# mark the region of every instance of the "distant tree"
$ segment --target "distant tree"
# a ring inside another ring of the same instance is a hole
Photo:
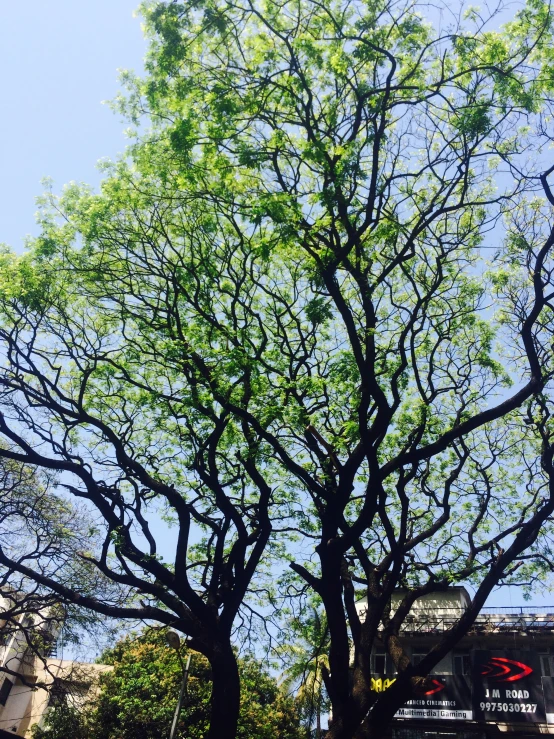
[[[0,410],[1,458],[59,472],[59,485],[96,512],[99,544],[81,549],[81,560],[113,587],[110,599],[42,568],[34,556],[0,550],[0,565],[101,614],[160,622],[182,631],[212,664],[210,739],[230,739],[237,734],[240,678],[232,645],[238,628],[270,615],[281,565],[287,565],[322,602],[329,631],[329,669],[321,668],[334,715],[328,738],[381,737],[398,709],[470,628],[493,587],[506,582],[533,585],[553,568],[550,518],[554,510],[553,386],[554,228],[550,152],[554,56],[551,9],[540,0],[531,0],[499,31],[473,7],[457,16],[449,5],[430,22],[427,5],[408,2],[335,0],[146,2],[144,10],[150,45],[145,79],[128,78],[129,92],[120,105],[133,120],[147,112],[153,129],[141,128],[127,158],[107,167],[100,195],[75,185],[42,201],[42,232],[24,257],[2,254],[0,281]],[[418,596],[446,589],[453,582],[473,586],[472,605],[415,666],[401,643],[404,620]],[[371,703],[371,651],[381,638],[397,669],[396,683]],[[174,551],[163,561],[151,524],[160,514],[175,525]],[[390,597],[400,587],[406,596],[393,614]],[[367,610],[358,614],[354,601],[367,594]]]
[[[323,679],[323,674],[328,673],[329,667],[328,655],[329,649],[329,634],[325,616],[317,607],[312,604],[299,619],[294,619],[291,624],[292,640],[286,645],[282,646],[282,660],[289,663],[284,675],[283,686],[294,693],[307,737],[315,736],[319,738],[322,734],[322,715],[328,713],[330,706]]]
[[[91,567],[78,556],[85,538],[91,544],[94,538],[92,521],[83,507],[61,494],[54,474],[3,457],[0,461],[0,549],[6,557],[21,561],[29,558],[43,574],[55,572],[68,585],[79,581],[81,588],[93,587],[96,593],[102,590],[105,600],[110,599],[110,586],[100,588],[98,573],[91,574]],[[41,661],[43,669],[47,669],[47,660],[57,643],[74,643],[80,640],[85,629],[89,635],[97,633],[98,619],[94,612],[81,609],[31,578],[0,564],[0,636],[4,645],[11,644],[13,649],[11,658],[1,660],[0,671],[27,683],[28,678],[21,669],[21,656]],[[102,633],[106,634],[106,624],[102,622]]]
[[[44,726],[39,726],[35,724],[32,730],[32,735],[33,739],[87,739],[91,738],[90,728],[86,719],[83,711],[67,704],[60,704],[49,709],[45,717]]]
[[[86,736],[92,739],[158,739],[169,734],[182,679],[182,668],[176,652],[165,644],[164,632],[148,630],[143,636],[126,638],[100,657],[98,661],[113,665],[113,671],[102,676],[99,696],[81,710],[70,705],[62,705],[47,713],[45,728],[35,728],[33,739],[75,739]],[[242,690],[237,735],[241,739],[301,739],[298,716],[294,699],[288,696],[264,668],[252,658],[240,658],[239,662]],[[183,707],[177,736],[183,739],[204,739],[209,728],[210,718],[211,671],[208,661],[200,654],[194,652],[186,697]]]

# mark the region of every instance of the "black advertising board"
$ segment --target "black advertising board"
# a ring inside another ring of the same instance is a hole
[[[396,718],[408,719],[484,721],[494,723],[520,724],[525,723],[543,723],[554,724],[554,677],[541,677],[540,660],[538,653],[520,650],[490,651],[480,650],[472,652],[472,676],[450,675],[430,675],[425,691],[408,702],[395,714]],[[375,676],[371,681],[371,692],[377,694],[387,690],[395,681],[395,676]]]
[[[431,675],[425,691],[407,703],[394,715],[398,718],[459,720],[472,720],[473,716],[470,686],[466,677],[450,675],[443,676]],[[371,681],[371,691],[376,695],[388,689],[395,681],[395,677],[375,676]]]
[[[475,650],[473,654],[472,676],[473,680],[473,703],[475,719],[493,722],[520,723],[537,723],[546,722],[546,717],[539,658],[535,652],[517,650],[493,651]]]
[[[470,686],[464,676],[452,675],[442,676],[432,675],[429,679],[430,683],[424,691],[417,697],[409,701],[394,715],[398,718],[411,718],[453,720],[473,720],[473,715]]]

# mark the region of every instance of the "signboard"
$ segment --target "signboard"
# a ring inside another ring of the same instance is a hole
[[[495,651],[476,650],[473,654],[472,670],[474,718],[478,720],[513,723],[535,723],[546,722],[545,706],[542,687],[539,657],[533,652],[517,650]]]
[[[473,713],[470,688],[468,683],[464,676],[453,675],[441,676],[432,675],[429,679],[431,684],[417,697],[409,701],[394,715],[398,718],[413,718],[451,720],[473,720]]]
[[[432,675],[429,679],[426,689],[413,699],[409,701],[394,715],[398,718],[413,718],[455,720],[473,720],[470,685],[465,677],[452,675],[440,676]],[[377,676],[371,679],[371,693],[380,693],[388,689],[395,681],[394,677]]]
[[[540,656],[534,652],[519,650],[491,651],[479,650],[472,652],[472,676],[452,675],[431,675],[425,691],[408,702],[395,714],[396,718],[411,719],[479,721],[514,724],[529,723],[545,723],[554,724],[554,677],[541,677]],[[371,691],[376,694],[387,690],[395,681],[395,677],[375,676],[371,681]]]

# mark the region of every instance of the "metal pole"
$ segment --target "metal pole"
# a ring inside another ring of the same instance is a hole
[[[191,655],[189,652],[183,674],[183,678],[180,692],[170,732],[169,739],[174,739],[180,714],[184,697],[186,690],[190,665],[191,659]],[[179,653],[179,657],[182,665],[182,661]]]

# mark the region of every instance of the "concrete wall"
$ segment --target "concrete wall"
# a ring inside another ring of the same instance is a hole
[[[75,663],[46,658],[48,646],[57,636],[62,625],[60,614],[55,608],[47,607],[28,614],[23,613],[7,621],[0,618],[0,635],[4,636],[3,643],[0,647],[0,665],[15,673],[19,673],[23,679],[0,672],[0,689],[6,680],[12,681],[13,686],[4,706],[0,706],[0,728],[12,732],[17,736],[25,736],[30,726],[40,721],[48,704],[49,695],[46,689],[57,678],[62,679],[67,674],[69,680],[71,671],[75,672]],[[8,613],[26,597],[14,591],[13,597],[0,596],[0,613]],[[28,638],[34,635],[40,637],[39,657],[29,647]],[[97,665],[86,666],[94,674],[98,673]],[[46,687],[42,688],[35,687],[41,684]]]
[[[48,690],[55,680],[62,681],[70,690],[72,699],[77,705],[85,703],[97,694],[100,674],[112,670],[111,666],[75,662],[63,660],[50,659],[45,662],[37,659],[33,663],[31,669],[25,671],[25,681],[16,679],[5,706],[0,708],[0,728],[12,732],[19,737],[31,737],[31,727],[35,724],[42,725],[51,695]],[[36,688],[32,687],[36,682]]]

